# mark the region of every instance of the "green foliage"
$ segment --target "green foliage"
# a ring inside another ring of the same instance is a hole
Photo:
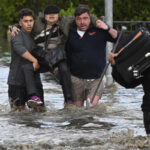
[[[58,5],[61,9],[60,14],[64,16],[69,16],[74,14],[74,11],[76,7],[80,4],[87,4],[91,9],[92,14],[94,14],[99,17],[104,15],[104,4],[105,0],[58,0],[32,0],[1,0],[0,5],[0,19],[1,23],[3,26],[7,26],[11,24],[14,24],[17,20],[17,16],[18,12],[21,8],[26,7],[33,9],[37,16],[39,11],[43,11],[46,5],[53,4],[54,4]],[[119,0],[113,0],[113,4],[114,20],[150,20],[150,0],[123,0],[125,1]]]
[[[141,21],[148,20],[146,21],[150,20],[150,14],[149,16],[150,10],[150,0],[123,0],[125,1],[118,0],[114,0],[113,2],[114,10],[113,8],[114,14],[114,20],[122,20],[137,21]]]
[[[91,13],[96,15],[98,17],[104,16],[104,4],[105,0],[43,0],[0,0],[0,20],[1,24],[0,25],[6,28],[10,25],[11,25],[17,22],[17,18],[18,12],[21,9],[26,7],[30,8],[34,11],[36,16],[38,16],[38,13],[43,11],[46,6],[47,5],[54,4],[58,5],[61,9],[60,14],[63,16],[70,16],[74,15],[74,11],[76,7],[80,4],[87,4],[91,9]],[[113,16],[114,20],[118,21],[122,20],[135,21],[146,21],[150,20],[150,0],[113,0]]]
[[[62,16],[74,16],[75,7],[74,6],[72,2],[70,2],[70,6],[66,9],[67,10],[61,9],[60,14]],[[97,15],[95,14],[95,10],[93,7],[92,9],[91,7],[90,12],[92,15]]]
[[[60,15],[63,16],[74,16],[75,7],[74,9],[73,4],[71,1],[69,8],[66,9],[68,10],[61,9],[60,11]]]
[[[25,0],[21,0],[23,1],[17,0],[10,0],[12,1],[6,0],[1,0],[0,7],[0,21],[1,21],[3,26],[5,27],[13,23],[15,19],[16,20],[17,20],[17,16],[18,12],[17,10],[27,1]]]

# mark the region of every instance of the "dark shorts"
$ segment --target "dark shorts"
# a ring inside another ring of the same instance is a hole
[[[8,92],[9,100],[11,108],[17,106],[25,105],[26,101],[27,103],[28,98],[26,88],[21,86],[13,85],[8,85]]]

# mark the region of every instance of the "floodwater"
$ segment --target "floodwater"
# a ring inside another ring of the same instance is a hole
[[[7,89],[7,79],[9,68],[10,56],[8,43],[1,39],[0,42],[0,98],[1,96],[0,105],[0,150],[70,150],[138,150],[150,150],[150,138],[147,137],[144,129],[143,122],[141,107],[143,92],[141,85],[135,89],[126,89],[116,84],[112,86],[105,89],[101,100],[96,108],[92,108],[88,110],[84,108],[68,107],[64,109],[63,102],[63,97],[60,85],[59,85],[51,78],[49,73],[41,75],[43,82],[47,112],[41,113],[35,113],[28,109],[22,112],[10,112],[8,100]]]

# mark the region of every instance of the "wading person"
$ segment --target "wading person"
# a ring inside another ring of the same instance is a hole
[[[55,74],[58,72],[60,83],[62,86],[65,102],[65,104],[73,104],[72,87],[71,83],[70,72],[67,67],[66,60],[64,53],[64,48],[65,42],[69,32],[69,25],[73,22],[73,18],[72,17],[62,18],[59,17],[59,8],[55,5],[50,5],[45,8],[44,13],[44,18],[40,19],[35,22],[34,28],[32,34],[34,37],[36,45],[36,47],[33,52],[35,57],[38,58],[38,59],[40,66],[39,72],[45,72],[50,71]],[[35,89],[35,85],[32,81],[34,81],[33,79],[30,83],[28,79],[30,77],[29,76],[33,78],[33,69],[30,63],[27,63],[24,67],[25,78],[26,78],[27,83],[29,90],[32,86],[32,89]],[[92,17],[93,22],[96,22],[96,18]],[[13,29],[13,33],[16,32],[15,26]]]
[[[106,42],[108,41],[115,42],[117,35],[118,34],[116,30],[111,28],[102,21],[100,20],[97,21],[97,27],[99,28],[94,27],[92,23],[91,22],[89,8],[85,5],[80,5],[76,8],[75,13],[75,22],[71,25],[70,30],[70,32],[67,47],[67,53],[68,65],[70,69],[72,81],[73,89],[75,104],[77,106],[83,106],[83,102],[88,98],[90,98],[91,99],[94,93],[98,83],[101,75],[106,64]],[[102,87],[100,87],[92,103],[93,107],[97,105],[101,95],[102,91]]]
[[[55,75],[59,76],[58,80],[62,87],[63,92],[65,101],[65,104],[73,104],[72,89],[70,74],[70,73],[67,66],[65,53],[64,48],[65,42],[65,38],[64,34],[59,26],[59,8],[55,5],[49,5],[45,8],[44,13],[44,18],[40,19],[35,22],[35,25],[32,34],[34,38],[36,45],[32,53],[38,60],[40,67],[37,71],[42,73],[46,72],[50,72],[54,74]],[[27,86],[29,91],[33,93],[36,89],[34,77],[34,71],[31,63],[27,63],[23,66],[23,70],[25,77]],[[12,32],[17,32],[13,29],[14,31]]]
[[[33,13],[32,10],[26,8],[19,11],[18,17],[19,19],[19,24],[21,28],[21,30],[15,37],[11,36],[11,61],[9,74],[8,79],[8,92],[10,103],[12,109],[15,108],[19,110],[21,110],[25,109],[25,103],[28,102],[30,103],[32,96],[27,92],[26,85],[23,72],[22,69],[22,65],[26,63],[26,62],[30,62],[34,70],[38,70],[39,66],[37,59],[33,56],[30,53],[34,47],[34,40],[32,39],[30,34],[32,30],[34,23]],[[43,93],[43,89],[39,73],[35,73],[35,82],[38,90],[37,94],[34,98],[35,103],[40,106],[40,105],[44,106]]]

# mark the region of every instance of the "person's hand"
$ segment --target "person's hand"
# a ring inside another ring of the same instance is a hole
[[[102,29],[107,30],[109,28],[107,24],[106,24],[101,20],[97,20],[96,23],[96,27]]]
[[[60,80],[60,75],[58,69],[58,67],[55,67],[53,71],[53,73],[57,80]]]
[[[55,66],[54,71],[58,71],[58,67],[56,67]]]
[[[109,53],[108,58],[108,59],[112,66],[113,66],[117,63],[115,63],[115,59],[113,59],[119,55],[118,53]]]
[[[37,60],[33,62],[33,66],[35,72],[36,71],[40,68],[40,66]]]
[[[21,30],[15,26],[12,27],[12,31],[11,35],[14,36],[17,34],[19,34],[17,33]]]

